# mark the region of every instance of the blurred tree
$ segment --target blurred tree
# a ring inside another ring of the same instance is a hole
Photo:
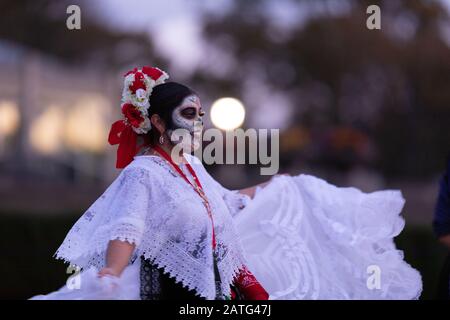
[[[60,58],[69,63],[89,65],[105,68],[113,68],[136,63],[136,61],[148,61],[151,56],[155,64],[162,63],[161,58],[156,55],[149,37],[147,33],[135,33],[114,31],[99,23],[96,15],[91,10],[93,4],[83,0],[74,1],[62,0],[20,0],[16,1],[6,1],[0,2],[0,38],[12,41],[37,50]],[[70,4],[75,4],[81,7],[81,30],[69,30],[66,26],[66,20],[68,16],[66,9]]]
[[[450,147],[450,56],[449,39],[444,39],[442,26],[450,26],[449,14],[438,1],[413,0],[357,1],[342,1],[336,2],[323,0],[317,1],[298,0],[276,2],[298,11],[299,20],[287,28],[280,28],[274,25],[270,10],[264,10],[270,1],[252,1],[236,0],[233,10],[221,18],[214,16],[205,18],[204,35],[210,45],[219,44],[232,55],[237,63],[228,72],[231,76],[227,79],[212,77],[206,69],[198,70],[197,78],[215,82],[229,87],[228,92],[238,92],[245,80],[254,77],[274,90],[283,92],[295,107],[292,126],[302,125],[313,132],[311,143],[314,150],[319,142],[323,150],[308,160],[316,163],[326,159],[327,163],[343,161],[349,165],[339,166],[346,170],[357,161],[367,163],[390,176],[422,177],[440,171],[442,162]],[[343,148],[329,146],[326,136],[342,127],[352,127],[360,136],[368,136],[353,146],[351,138]],[[366,7],[371,4],[379,4],[382,12],[382,30],[368,30],[366,26]],[[356,151],[361,148],[361,142],[365,141],[367,148],[374,146],[376,152],[366,153]],[[313,149],[304,148],[305,154]]]
[[[313,163],[331,163],[340,161],[342,170],[348,170],[354,163],[365,163],[390,176],[422,177],[441,171],[442,160],[450,149],[450,132],[447,128],[450,121],[450,42],[444,31],[450,28],[449,14],[439,1],[413,0],[344,0],[340,1],[318,0],[235,0],[231,11],[219,15],[206,12],[201,20],[204,26],[203,33],[207,45],[202,63],[190,82],[210,96],[237,95],[244,97],[269,92],[280,94],[287,99],[294,110],[289,125],[311,133],[311,138],[297,152]],[[72,1],[43,0],[35,1],[18,0],[0,3],[0,38],[10,40],[61,58],[70,63],[92,64],[97,67],[112,68],[147,61],[151,57],[155,64],[167,64],[154,51],[151,40],[147,34],[133,34],[111,30],[101,24],[90,8],[93,3],[81,0],[74,2],[82,7],[82,30],[72,32],[66,28],[66,8]],[[351,137],[348,142],[330,145],[328,136],[340,132],[344,128],[351,128],[357,135],[366,136],[364,148]],[[368,30],[366,26],[366,7],[371,4],[378,4],[381,8],[382,30]],[[258,110],[257,100],[246,102],[250,109]],[[279,15],[280,7],[284,8],[285,16]],[[273,105],[273,113],[277,112],[278,105]],[[226,72],[213,72],[214,67]],[[374,152],[360,152],[371,148]]]

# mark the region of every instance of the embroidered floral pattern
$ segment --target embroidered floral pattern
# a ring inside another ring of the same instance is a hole
[[[100,269],[105,266],[105,253],[110,240],[117,239],[136,244],[134,256],[142,256],[155,262],[155,266],[162,268],[185,287],[196,291],[199,295],[209,299],[215,299],[217,289],[215,283],[212,246],[212,232],[210,220],[198,194],[172,169],[167,161],[157,156],[136,156],[133,162],[124,169],[99,199],[92,204],[69,232],[64,241],[55,254],[56,257],[85,268],[92,265]],[[234,277],[242,266],[246,264],[245,254],[234,225],[233,217],[249,198],[223,187],[213,179],[199,162],[190,162],[201,182],[211,205],[214,217],[217,245],[217,265],[221,280],[221,292],[228,293]],[[186,158],[194,156],[186,154]]]

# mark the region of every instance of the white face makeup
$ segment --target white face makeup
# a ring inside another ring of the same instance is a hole
[[[189,149],[192,147],[196,150],[200,145],[201,136],[203,129],[203,122],[202,117],[204,114],[199,98],[195,95],[190,95],[183,100],[180,105],[175,108],[172,114],[172,118],[175,129],[184,129],[188,131],[192,139],[182,139],[185,140],[192,140],[187,142],[192,142],[192,145],[185,146]],[[168,134],[172,142],[178,143],[178,139],[172,136],[173,130],[168,129]]]

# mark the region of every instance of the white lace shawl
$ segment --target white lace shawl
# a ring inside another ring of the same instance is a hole
[[[137,258],[143,255],[150,259],[178,282],[207,299],[215,299],[212,242],[212,228],[210,219],[200,197],[193,189],[171,166],[166,160],[157,156],[141,155],[135,157],[106,190],[87,210],[74,225],[56,252],[55,257],[85,269],[92,265],[99,269],[105,266],[105,257],[108,241],[116,239],[136,244],[133,257]],[[185,156],[195,171],[212,206],[218,254],[218,267],[222,282],[222,292],[228,293],[234,276],[241,266],[248,263],[232,218],[249,202],[250,197],[223,187],[209,175],[198,158],[186,153]],[[190,175],[185,165],[181,164],[181,168],[189,179]]]

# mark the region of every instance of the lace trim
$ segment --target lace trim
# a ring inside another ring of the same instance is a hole
[[[183,178],[174,171],[166,160],[157,156],[142,156],[152,161],[139,160],[125,168],[115,183],[111,185],[100,199],[92,205],[70,230],[63,243],[53,256],[84,269],[92,265],[99,269],[104,268],[107,247],[110,240],[121,240],[137,245],[132,257],[143,256],[150,259],[169,276],[190,290],[195,290],[197,294],[208,299],[214,299],[216,291],[214,277],[212,249],[210,245],[210,230],[204,238],[202,225],[209,229],[210,223],[205,212],[204,216],[198,211],[204,208],[194,190],[183,179],[182,184],[166,176],[157,168],[161,168],[178,179]],[[196,171],[214,207],[215,222],[218,222],[216,233],[218,244],[225,245],[227,249],[218,257],[218,266],[221,279],[222,292],[228,293],[235,277],[241,268],[247,263],[237,234],[228,211],[223,204],[219,204],[218,195],[211,190],[216,186],[203,175],[202,165],[197,167],[201,170]],[[193,215],[184,225],[176,222],[180,219],[175,214],[183,211]],[[178,228],[184,226],[189,229],[177,236],[169,230],[170,226]],[[184,199],[192,199],[187,207]],[[169,198],[166,190],[171,190]],[[149,168],[149,164],[157,164]]]
[[[189,290],[195,290],[197,295],[213,300],[215,297],[216,290],[214,280],[214,273],[212,267],[212,254],[207,268],[202,264],[198,262],[171,241],[167,241],[159,237],[154,237],[152,242],[148,241],[144,241],[141,246],[136,248],[133,254],[134,257],[144,256],[146,259],[150,259],[157,268],[163,268],[163,272]],[[234,255],[226,254],[218,263],[219,270],[221,270],[222,292],[229,292],[234,279],[246,263],[243,255],[238,254]],[[105,259],[107,246],[100,250],[92,250],[87,254],[77,258],[68,258],[63,251],[58,250],[55,254],[55,258],[80,267],[84,270],[92,266],[96,267],[99,270],[106,266]],[[113,236],[108,240],[116,240],[127,241],[131,243],[136,243],[134,239]]]

